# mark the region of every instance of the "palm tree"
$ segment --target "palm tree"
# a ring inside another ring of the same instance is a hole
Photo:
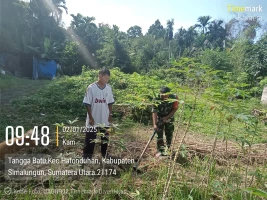
[[[189,27],[185,35],[185,44],[187,48],[189,47],[191,48],[194,44],[195,39],[198,34],[197,33],[195,29],[195,26],[190,26],[192,27]]]
[[[167,26],[165,35],[165,39],[167,42],[171,40],[172,40],[173,36],[173,31],[174,19],[170,20],[167,21]]]
[[[65,0],[30,0],[30,8],[32,12],[34,17],[41,18],[47,18],[48,16],[52,16],[56,21],[58,25],[62,20],[62,16],[63,12],[64,9],[68,14],[68,10],[65,4],[66,4]]]
[[[208,40],[212,45],[214,47],[221,47],[223,46],[223,42],[226,38],[226,29],[221,25],[224,23],[223,20],[213,20],[209,25],[207,35],[208,33]]]
[[[177,43],[179,53],[178,54],[180,58],[181,56],[185,50],[189,52],[191,51],[194,45],[195,41],[196,38],[198,34],[197,33],[195,29],[195,26],[192,26],[187,29],[189,30],[185,30],[182,26],[175,35],[175,40]]]
[[[67,15],[68,13],[68,9],[65,4],[66,4],[65,0],[52,0],[53,3],[56,9],[56,12],[54,13],[56,17],[56,20],[58,24],[62,21],[62,17],[63,11],[64,9]]]
[[[73,18],[70,25],[71,27],[71,28],[75,29],[79,29],[79,28],[83,30],[87,29],[85,28],[87,27],[96,28],[96,27],[95,23],[92,22],[96,19],[93,17],[85,17],[79,13],[75,16],[74,14],[71,14],[72,19]]]
[[[77,35],[84,45],[94,53],[95,53],[97,44],[98,37],[97,36],[97,27],[95,23],[93,21],[96,19],[93,17],[85,17],[78,13],[76,16],[72,14],[71,13],[72,18],[73,18],[71,22],[70,27]]]
[[[197,22],[200,22],[197,24],[195,24],[195,27],[200,28],[202,30],[202,34],[205,34],[205,31],[207,31],[207,27],[209,23],[209,20],[213,17],[207,16],[200,16],[197,20]]]
[[[181,53],[183,53],[185,46],[185,36],[187,31],[182,27],[181,27],[175,35],[175,37],[174,37],[178,45],[177,45],[179,53],[178,54],[180,59]]]

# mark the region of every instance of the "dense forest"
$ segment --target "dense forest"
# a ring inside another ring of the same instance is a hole
[[[267,198],[267,136],[267,114],[266,105],[262,104],[260,99],[263,89],[267,84],[267,23],[259,18],[243,18],[233,15],[231,20],[215,19],[210,15],[199,16],[189,28],[181,27],[174,31],[174,18],[163,22],[156,18],[145,34],[137,24],[129,24],[129,29],[125,32],[120,30],[119,25],[97,24],[94,16],[68,13],[68,6],[65,0],[0,0],[0,54],[26,54],[39,59],[53,60],[61,65],[54,80],[33,80],[2,73],[0,65],[0,146],[11,136],[7,131],[8,126],[21,126],[30,131],[36,126],[50,126],[50,147],[26,147],[20,151],[18,155],[39,153],[48,154],[55,158],[81,158],[84,139],[81,131],[75,132],[62,131],[64,126],[83,127],[87,114],[82,102],[88,84],[96,81],[99,69],[103,67],[110,69],[111,75],[109,83],[114,94],[113,118],[114,122],[110,137],[109,152],[121,158],[138,159],[152,133],[151,102],[163,85],[168,86],[179,98],[179,108],[176,115],[174,139],[172,144],[173,150],[168,158],[156,159],[156,140],[152,141],[144,156],[140,166],[140,173],[132,173],[132,166],[108,166],[117,170],[118,174],[114,176],[89,177],[85,176],[64,176],[62,180],[52,176],[44,176],[39,179],[20,181],[7,179],[4,175],[5,163],[0,154],[0,199],[156,199],[220,199],[255,200]],[[52,193],[45,193],[45,189],[67,189],[68,194]],[[66,26],[63,21],[63,13],[71,14],[72,19],[70,25]],[[71,139],[77,143],[71,146],[65,146],[60,143],[66,139]],[[80,169],[79,165],[69,164],[60,169]],[[113,193],[94,193],[99,189]],[[83,192],[93,188],[92,194]],[[95,164],[86,168],[97,169]],[[33,193],[39,189],[44,193]],[[58,169],[59,165],[49,167]],[[20,190],[26,193],[15,193]]]
[[[117,25],[111,26],[107,24],[96,24],[94,16],[84,16],[80,14],[75,15],[71,14],[72,18],[70,26],[65,28],[62,18],[63,12],[69,13],[65,0],[54,0],[50,2],[39,0],[22,1],[16,0],[3,0],[1,4],[1,39],[0,52],[13,52],[17,51],[34,54],[36,57],[40,57],[46,59],[53,59],[62,65],[62,70],[57,73],[64,75],[77,75],[81,73],[83,65],[88,66],[92,69],[97,69],[103,67],[111,68],[118,67],[125,73],[130,73],[134,72],[145,73],[156,69],[169,67],[173,66],[173,61],[178,61],[185,56],[194,59],[198,62],[208,65],[214,69],[230,72],[235,76],[242,76],[252,90],[258,92],[257,85],[263,80],[267,73],[267,37],[264,33],[266,27],[266,23],[256,18],[251,19],[247,18],[240,19],[233,17],[230,21],[226,21],[219,19],[213,19],[212,16],[200,16],[192,26],[187,29],[182,27],[177,30],[173,29],[175,21],[171,19],[166,22],[160,22],[157,18],[149,28],[147,33],[143,33],[141,27],[137,25],[133,25],[125,32],[121,31]]]

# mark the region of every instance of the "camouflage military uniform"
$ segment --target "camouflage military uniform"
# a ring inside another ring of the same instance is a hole
[[[163,131],[165,131],[165,132],[167,147],[170,148],[172,140],[174,129],[174,116],[173,116],[166,121],[161,127],[158,127],[157,136],[157,148],[159,152],[163,153],[165,149],[165,147],[163,137]],[[170,94],[168,99],[167,100],[163,100],[159,97],[155,99],[154,98],[155,104],[153,105],[152,112],[157,112],[158,119],[156,120],[160,120],[162,118],[167,116],[172,110],[175,103],[178,103],[178,101],[174,101],[178,99],[176,95],[174,94]]]

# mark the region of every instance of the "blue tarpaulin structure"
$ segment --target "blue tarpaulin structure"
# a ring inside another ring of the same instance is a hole
[[[45,78],[46,79],[52,79],[56,76],[57,64],[54,60],[47,61],[43,60],[41,60],[34,58],[33,61],[33,79]]]

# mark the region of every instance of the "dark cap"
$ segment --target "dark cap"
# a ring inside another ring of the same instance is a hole
[[[162,88],[161,86],[160,93],[169,93],[170,92],[170,88],[165,86],[163,86]]]

